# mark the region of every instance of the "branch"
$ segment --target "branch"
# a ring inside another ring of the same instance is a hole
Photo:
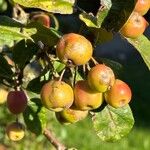
[[[64,146],[66,145],[64,145],[59,141],[58,140],[56,137],[55,138],[51,131],[47,130],[49,129],[44,129],[43,135],[44,133],[44,135],[51,143],[57,150],[65,150],[68,149]]]

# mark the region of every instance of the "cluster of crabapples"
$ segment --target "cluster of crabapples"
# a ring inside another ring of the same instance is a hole
[[[143,16],[144,15],[147,13],[150,8],[150,0],[137,0],[136,3],[135,7],[132,13],[127,21],[123,26],[120,31],[120,33],[124,36],[128,38],[136,38],[143,34],[145,30],[148,26],[149,24],[145,19]]]
[[[74,123],[85,118],[88,114],[89,111],[99,108],[105,100],[108,104],[115,108],[122,107],[126,105],[130,102],[132,93],[129,86],[124,82],[118,79],[115,79],[114,73],[112,69],[104,64],[95,64],[95,66],[90,69],[87,75],[87,80],[79,80],[72,86],[62,80],[57,80],[53,79],[48,82],[42,87],[41,92],[41,101],[43,105],[48,109],[55,112],[58,121],[63,124],[67,124]],[[81,35],[73,33],[70,33],[63,36],[62,37],[57,44],[56,51],[57,56],[60,60],[62,62],[67,65],[73,64],[75,66],[85,65],[92,57],[93,49],[91,44],[86,38]]]
[[[78,81],[72,86],[61,79],[53,79],[44,84],[41,90],[41,101],[44,107],[50,110],[55,112],[58,121],[63,124],[68,124],[77,122],[84,119],[88,114],[89,111],[99,108],[105,100],[108,104],[115,108],[119,108],[124,106],[130,102],[132,93],[128,85],[124,82],[118,79],[116,79],[112,69],[104,64],[97,64],[90,69],[87,75],[87,79]],[[69,33],[61,37],[61,38],[57,44],[56,50],[56,54],[62,63],[66,64],[67,67],[74,67],[84,65],[92,58],[93,51],[92,44],[86,38],[81,35],[73,33]],[[20,90],[15,90],[9,92],[7,96],[7,106],[10,112],[15,115],[19,115],[21,113],[26,109],[27,105],[27,97],[25,92]],[[6,127],[6,132],[9,138],[13,141],[18,141],[22,139],[25,134],[25,126],[17,120],[17,121],[10,124]]]
[[[128,85],[124,82],[118,79],[116,79],[112,69],[104,64],[97,64],[90,69],[87,75],[87,80],[79,80],[75,82],[73,86],[63,81],[63,75],[59,79],[53,79],[44,84],[41,90],[41,102],[43,106],[50,110],[55,112],[58,121],[63,124],[67,124],[74,123],[83,119],[87,116],[89,111],[99,108],[102,104],[104,100],[110,105],[115,108],[123,107],[130,102],[131,98],[131,91]],[[73,33],[69,33],[61,37],[56,46],[56,54],[59,59],[62,63],[66,64],[66,67],[71,67],[75,68],[75,67],[87,64],[92,57],[93,51],[92,43],[83,36],[78,34]],[[6,97],[7,101],[7,107],[10,112],[16,116],[25,111],[27,104],[27,97],[26,93],[22,90],[15,89],[8,92],[1,90],[2,95]],[[19,141],[24,137],[25,133],[25,126],[16,119],[16,122],[9,124],[6,128],[6,133],[9,138],[13,141]]]

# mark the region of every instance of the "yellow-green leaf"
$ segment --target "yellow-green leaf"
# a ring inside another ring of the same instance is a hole
[[[127,21],[133,10],[135,5],[135,0],[101,0],[101,6],[98,11],[96,16],[92,16],[94,15],[83,12],[85,13],[80,14],[80,18],[88,27],[99,28],[103,28],[107,30],[108,31],[113,31],[118,32],[124,24]]]
[[[141,55],[142,57],[149,69],[150,71],[150,42],[148,38],[143,35],[139,36],[137,39],[133,39],[127,38],[128,42],[132,44],[138,51]]]
[[[21,32],[21,28],[23,29],[25,26],[22,24],[8,17],[4,16],[0,16],[0,46],[5,45],[10,45],[12,46],[14,40],[17,41],[19,41],[23,39],[31,39],[32,41],[31,35],[35,34],[38,31],[34,28],[30,28],[30,31],[29,29],[27,33],[26,31]]]
[[[129,105],[125,106],[126,107],[118,108],[116,109],[108,105],[102,111],[98,113],[95,113],[95,115],[93,118],[93,125],[96,132],[99,137],[102,141],[113,142],[120,140],[122,138],[128,134],[131,130],[134,124],[134,120],[131,109],[130,109]]]
[[[46,11],[56,13],[65,14],[69,14],[73,13],[73,6],[75,2],[75,0],[14,0],[14,2],[26,7],[33,8],[39,8]]]
[[[97,20],[95,16],[92,15],[94,14],[92,14],[83,13],[79,15],[79,18],[89,27],[99,28],[98,23],[97,25]]]

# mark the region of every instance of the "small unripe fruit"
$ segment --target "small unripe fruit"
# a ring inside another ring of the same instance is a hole
[[[8,91],[2,86],[0,86],[0,104],[1,104],[5,103],[7,99]]]
[[[83,111],[70,108],[68,109],[64,109],[63,111],[59,112],[56,113],[56,117],[59,122],[63,124],[66,124],[75,123],[81,120],[85,119],[88,114],[88,111]]]
[[[115,80],[115,76],[111,68],[103,64],[99,64],[95,66],[89,71],[88,76],[88,83],[91,89],[95,90],[99,92],[104,92],[108,90],[108,88],[112,86],[113,85]]]
[[[48,109],[58,112],[58,111],[62,111],[63,109],[68,108],[72,105],[74,98],[73,90],[70,85],[69,85],[66,83],[62,81],[57,81],[53,80],[49,82],[44,85],[41,90],[41,101],[44,106]]]
[[[83,110],[92,110],[97,108],[100,107],[103,101],[103,97],[102,93],[96,92],[90,89],[88,85],[87,81],[78,81],[75,85],[74,90],[74,94],[75,98],[74,102],[76,107],[78,108],[76,109]]]
[[[7,100],[7,106],[10,112],[14,114],[19,114],[23,112],[24,112],[25,108],[26,110],[27,104],[27,98],[25,93],[23,92],[25,91],[11,91],[8,93]]]
[[[18,141],[22,139],[24,137],[25,133],[25,129],[24,125],[18,122],[14,122],[10,124],[6,127],[6,133],[9,139],[13,141]]]
[[[89,40],[87,40],[84,36],[77,34],[73,33],[69,33],[69,34],[64,35],[59,41],[57,45],[56,52],[59,59],[66,64],[77,65],[81,65],[85,64],[89,61],[92,56],[93,50],[92,46]]]
[[[120,32],[121,34],[128,38],[136,38],[144,33],[145,30],[148,25],[148,23],[143,16],[142,16],[138,13],[137,12],[133,12],[126,23],[124,25],[121,29]]]
[[[148,11],[150,8],[150,0],[137,0],[134,10],[135,11],[142,15],[145,15]]]
[[[114,84],[109,91],[108,91],[104,94],[106,102],[113,107],[117,108],[122,107],[126,105],[130,102],[132,95],[132,93],[130,87],[124,82],[118,79],[117,79]]]
[[[48,28],[50,27],[50,19],[48,15],[44,14],[38,14],[34,15],[31,19],[33,21],[39,22],[41,24]]]

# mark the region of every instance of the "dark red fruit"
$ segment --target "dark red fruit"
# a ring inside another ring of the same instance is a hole
[[[10,112],[14,114],[19,114],[21,113],[26,109],[27,105],[27,98],[24,92],[25,91],[11,91],[8,93],[7,100],[7,106]]]

